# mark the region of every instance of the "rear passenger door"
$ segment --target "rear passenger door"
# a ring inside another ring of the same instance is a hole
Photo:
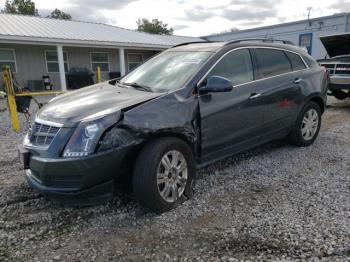
[[[264,119],[265,123],[264,128],[262,131],[265,135],[271,135],[276,134],[283,135],[284,132],[289,132],[290,127],[294,124],[296,113],[297,115],[299,105],[302,99],[301,87],[303,83],[302,74],[301,70],[306,68],[299,55],[282,50],[270,48],[255,48],[254,52],[258,67],[260,84],[263,88],[261,96],[265,105],[265,112]]]

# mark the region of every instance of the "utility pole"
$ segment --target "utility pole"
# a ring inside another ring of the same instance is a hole
[[[310,27],[312,25],[310,20],[310,16],[312,8],[313,7],[307,7],[308,13],[308,22]]]

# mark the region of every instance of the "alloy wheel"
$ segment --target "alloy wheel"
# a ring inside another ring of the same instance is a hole
[[[311,108],[313,109],[308,110],[305,114],[302,122],[301,131],[303,138],[308,141],[313,139],[317,131],[319,123],[319,118],[318,113],[315,109]]]
[[[162,158],[158,166],[157,175],[157,185],[159,192],[161,196],[165,201],[169,203],[173,203],[177,201],[183,194],[185,190],[187,182],[188,174],[188,169],[186,160],[182,153],[176,150],[168,151]]]

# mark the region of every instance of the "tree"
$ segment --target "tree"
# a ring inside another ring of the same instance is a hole
[[[71,20],[72,18],[72,16],[71,15],[60,10],[56,8],[55,10],[51,12],[51,14],[47,17],[56,19]]]
[[[140,31],[149,33],[153,34],[168,35],[172,35],[174,30],[172,29],[174,28],[168,28],[168,24],[166,24],[161,21],[157,19],[152,19],[152,21],[148,20],[150,19],[143,18],[142,19],[138,19],[137,24],[137,30]]]
[[[15,0],[9,1],[11,0],[6,0],[5,7],[2,11],[4,13],[15,14],[30,15],[35,16],[39,16],[38,11],[35,7],[35,3],[30,0]]]

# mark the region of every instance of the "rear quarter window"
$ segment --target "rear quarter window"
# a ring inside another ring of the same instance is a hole
[[[300,56],[294,53],[293,53],[286,51],[285,53],[289,59],[292,65],[293,72],[294,71],[296,71],[305,69],[306,67]]]
[[[258,48],[256,49],[255,50],[256,57],[260,70],[261,78],[271,77],[274,76],[290,72],[292,72],[292,66],[288,58],[284,52],[285,51],[272,49],[262,48]]]
[[[310,69],[311,68],[318,67],[319,65],[311,56],[307,54],[303,54],[302,56],[304,60]]]

